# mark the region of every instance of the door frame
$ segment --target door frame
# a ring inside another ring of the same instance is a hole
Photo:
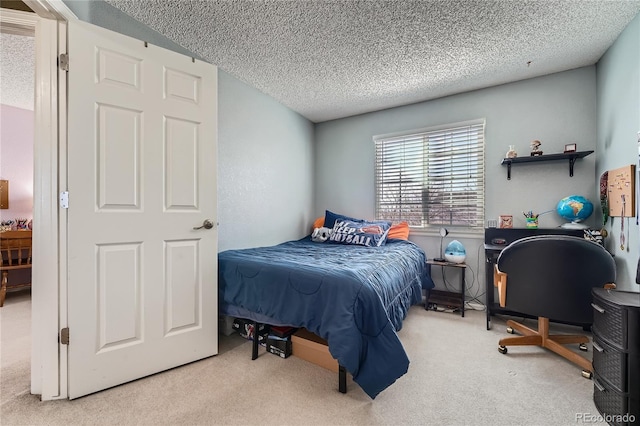
[[[67,120],[66,73],[58,69],[58,54],[66,51],[67,39],[66,20],[77,18],[61,0],[25,0],[26,4],[37,12],[42,29],[40,35],[36,27],[36,112],[36,143],[34,150],[36,176],[34,180],[34,222],[43,229],[36,240],[34,232],[34,257],[45,259],[33,271],[34,278],[40,283],[40,290],[32,300],[32,342],[39,341],[36,345],[32,343],[31,394],[40,394],[41,400],[66,399],[68,395],[67,366],[67,346],[60,344],[60,330],[67,326],[67,274],[66,243],[67,219],[66,210],[60,208],[59,193],[67,188],[66,173]]]
[[[59,333],[61,328],[66,327],[66,211],[59,208],[59,193],[66,184],[66,74],[58,71],[58,46],[66,46],[66,20],[77,18],[61,0],[24,0],[36,13],[23,12],[3,9],[1,18],[2,22],[35,34],[35,55],[34,150],[34,181],[33,220],[36,230],[33,234],[33,256],[36,260],[32,267],[31,394],[40,394],[41,400],[67,399],[67,359],[66,346],[59,344]]]

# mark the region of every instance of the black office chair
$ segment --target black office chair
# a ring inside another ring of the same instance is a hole
[[[585,351],[589,338],[585,335],[549,335],[549,320],[582,326],[587,330],[593,321],[592,304],[592,287],[615,287],[616,270],[613,258],[601,245],[578,237],[558,235],[545,235],[520,239],[507,246],[501,253],[495,266],[494,285],[498,287],[500,306],[509,310],[538,318],[538,331],[512,320],[507,320],[508,332],[518,331],[522,336],[504,338],[500,340],[498,349],[502,354],[507,354],[507,346],[524,345],[536,345],[549,349],[581,367],[585,377],[590,378],[593,372],[591,361],[562,345],[573,343],[580,343],[580,349]]]

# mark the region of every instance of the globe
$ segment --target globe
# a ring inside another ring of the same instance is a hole
[[[575,228],[582,229],[587,228],[587,226],[579,223],[587,219],[593,212],[594,206],[589,200],[582,196],[576,195],[570,195],[560,200],[557,205],[556,208],[557,213],[564,219],[569,222],[563,225],[564,228]]]

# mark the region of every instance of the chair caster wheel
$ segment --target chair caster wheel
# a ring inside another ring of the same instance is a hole
[[[499,345],[501,346],[498,347],[498,351],[503,354],[506,354],[508,351],[506,346]]]
[[[511,327],[507,327],[506,329],[507,333],[512,334],[514,334],[514,329]]]
[[[593,375],[593,373],[592,372],[587,370],[583,370],[581,374],[582,374],[583,377],[587,379],[591,379]]]
[[[580,345],[579,343],[579,349],[582,351],[586,351],[584,352],[588,351],[588,348],[586,344],[585,343],[581,343]]]

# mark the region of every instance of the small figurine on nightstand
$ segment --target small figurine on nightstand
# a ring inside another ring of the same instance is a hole
[[[543,154],[543,151],[538,148],[541,146],[541,141],[537,140],[533,140],[530,145],[531,149],[531,151],[530,155],[533,156],[539,156]]]

